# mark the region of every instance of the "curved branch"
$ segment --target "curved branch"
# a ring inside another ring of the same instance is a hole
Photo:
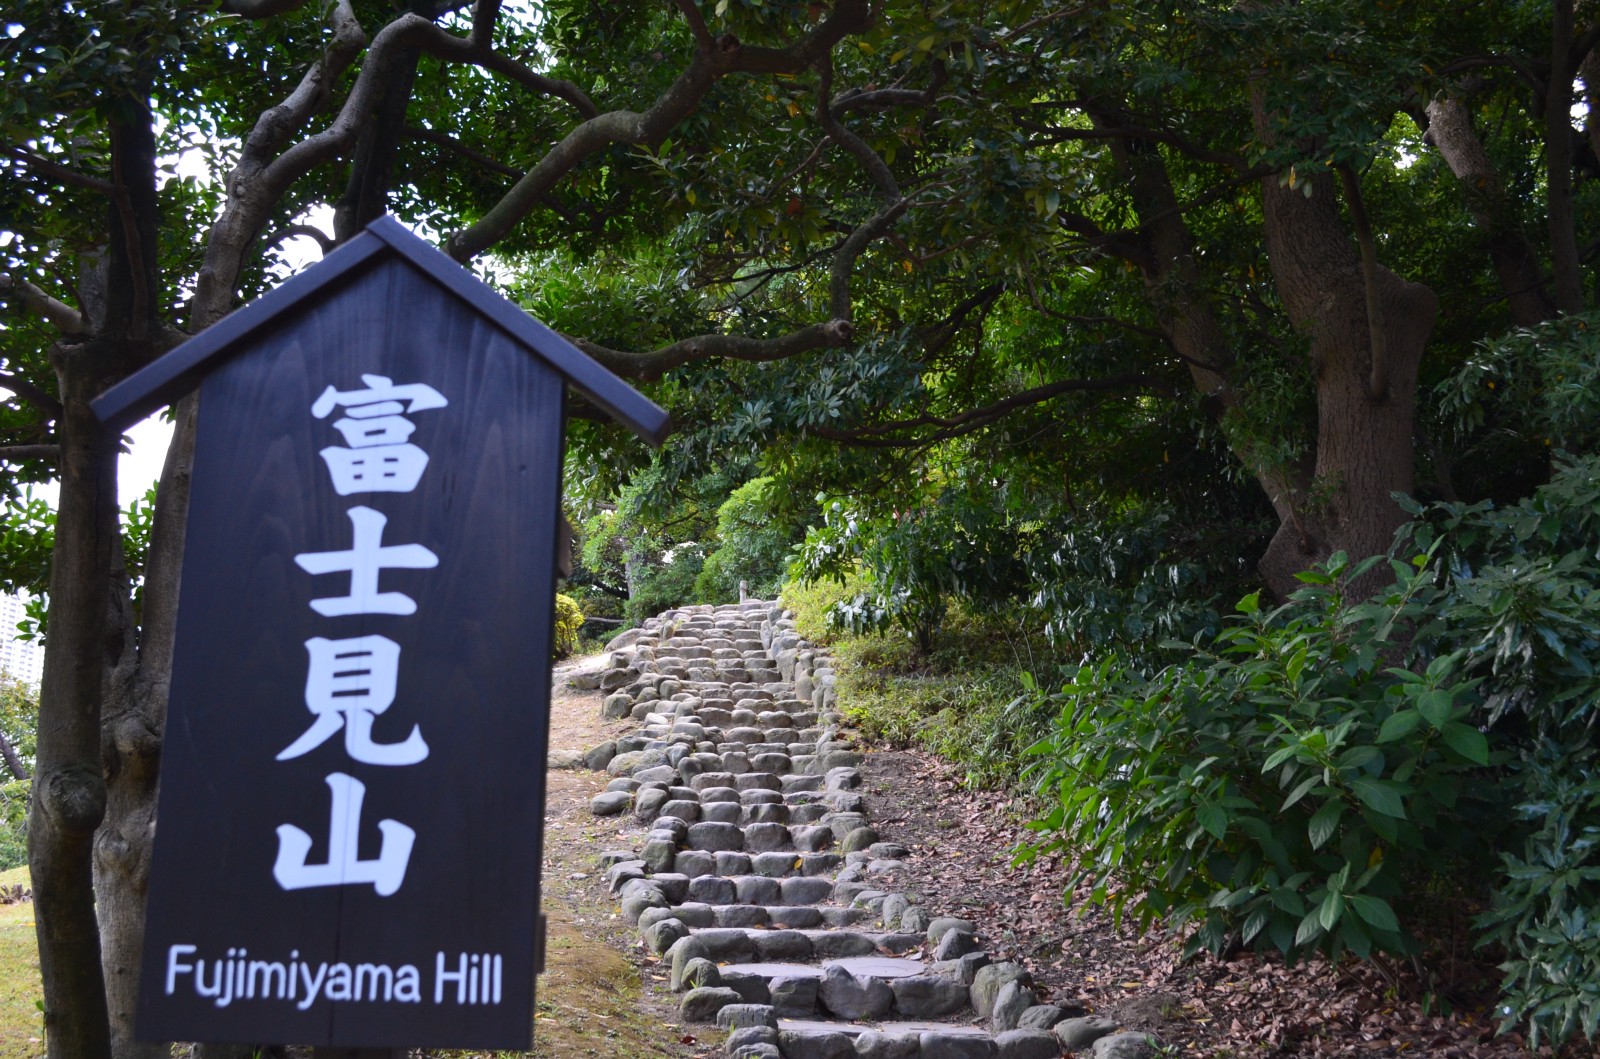
[[[910,206],[911,198],[901,198],[889,204],[851,233],[835,252],[829,285],[830,311],[837,319],[849,320],[853,317],[851,291],[851,284],[855,262],[873,240],[884,233]]]
[[[488,51],[492,46],[493,31],[497,22],[501,7],[501,0],[479,0],[474,10],[470,39],[473,45]]]
[[[1106,378],[1064,380],[1031,389],[993,403],[948,417],[927,415],[848,430],[814,427],[806,429],[820,437],[862,447],[905,447],[926,445],[971,433],[1014,411],[1042,403],[1066,393],[1077,392],[1104,392],[1123,389],[1141,389],[1170,397],[1173,391],[1165,384],[1142,373],[1130,373]],[[931,434],[911,439],[886,437],[885,435],[929,426],[940,428]]]
[[[847,319],[835,319],[806,327],[779,338],[761,339],[735,335],[713,334],[692,337],[648,352],[634,352],[611,349],[579,337],[567,336],[578,348],[615,373],[643,380],[655,380],[672,368],[707,359],[727,359],[755,362],[776,361],[821,348],[836,348],[847,344],[854,338],[854,327]]]
[[[55,461],[59,459],[61,450],[58,444],[20,444],[18,445],[0,445],[0,460],[9,462],[36,459]]]
[[[825,56],[818,64],[819,79],[815,114],[819,125],[828,136],[858,160],[886,200],[892,202],[902,198],[896,179],[886,163],[865,141],[842,125],[831,112],[829,103],[833,73],[831,57]]]
[[[510,178],[520,179],[525,172],[468,145],[450,134],[418,126],[406,126],[404,130],[407,135],[415,139],[442,147],[467,159],[479,167]]]
[[[23,305],[47,321],[63,334],[80,334],[86,331],[88,325],[80,312],[29,282],[0,273],[0,290],[12,290],[18,294]]]
[[[232,310],[233,291],[247,248],[265,224],[275,202],[298,173],[287,173],[272,160],[280,147],[326,104],[335,84],[368,41],[365,32],[356,19],[349,0],[339,0],[330,15],[332,38],[284,102],[263,112],[244,141],[239,161],[227,180],[228,203],[209,233],[204,260],[196,280],[191,323],[196,334]]]
[[[1545,94],[1545,82],[1528,63],[1515,56],[1491,54],[1492,55],[1466,56],[1442,65],[1438,72],[1441,77],[1447,77],[1467,70],[1502,67],[1512,70],[1533,92],[1537,98]]]
[[[299,237],[308,237],[317,242],[324,256],[335,248],[334,239],[312,224],[295,223],[283,226],[272,233],[262,246],[262,253],[264,254],[276,248],[286,240]]]
[[[62,415],[63,409],[59,401],[36,385],[9,372],[0,372],[0,388],[7,389],[42,412],[46,421],[57,419]]]
[[[729,35],[700,46],[681,75],[644,111],[616,110],[592,116],[568,132],[511,190],[476,223],[446,239],[446,249],[456,260],[468,260],[506,236],[558,181],[587,158],[611,146],[623,144],[654,148],[680,123],[695,111],[717,80],[734,73],[799,74],[814,63],[846,35],[864,28],[871,15],[867,0],[840,0],[833,11],[817,28],[786,48],[748,47]]]
[[[1249,162],[1244,156],[1203,146],[1170,131],[1142,126],[1107,126],[1088,129],[1054,126],[1026,120],[1019,120],[1019,126],[1042,136],[1043,140],[1031,141],[1035,143],[1057,143],[1067,141],[1115,139],[1130,140],[1143,140],[1168,144],[1184,154],[1195,159],[1229,167],[1240,173],[1250,170]]]

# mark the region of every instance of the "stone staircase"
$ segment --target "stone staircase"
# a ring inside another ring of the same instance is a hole
[[[1152,1054],[1147,1039],[1069,1004],[1040,1004],[1021,965],[990,961],[968,920],[933,916],[916,901],[903,846],[882,841],[867,819],[859,754],[841,732],[829,658],[796,635],[793,622],[777,605],[751,600],[737,605],[669,610],[625,637],[601,675],[605,716],[638,721],[636,732],[591,749],[584,761],[614,777],[590,807],[597,816],[630,814],[638,825],[636,847],[602,855],[606,880],[649,949],[670,963],[670,987],[681,994],[680,1017],[685,1023],[714,1023],[726,1030],[729,1059],[1042,1059],[1083,1051],[1100,1059],[1137,1059]]]

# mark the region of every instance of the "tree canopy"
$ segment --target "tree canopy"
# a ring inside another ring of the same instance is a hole
[[[661,499],[728,462],[774,479],[762,494],[802,526],[822,493],[838,525],[877,528],[837,547],[958,555],[928,572],[946,589],[1050,603],[1062,634],[1094,644],[1093,622],[1165,592],[1156,623],[1120,636],[1205,624],[1198,602],[1253,577],[1286,596],[1298,572],[1336,553],[1379,554],[1409,516],[1394,497],[1517,500],[1546,478],[1565,426],[1538,418],[1534,393],[1574,384],[1561,370],[1530,379],[1500,338],[1559,319],[1583,332],[1593,310],[1600,21],[1576,0],[1469,5],[1316,0],[1294,3],[816,0],[534,1],[225,0],[211,5],[25,0],[8,8],[0,41],[0,386],[0,452],[7,489],[55,477],[62,485],[48,586],[37,565],[8,579],[49,591],[49,632],[30,834],[52,1056],[153,1055],[128,1037],[195,409],[183,401],[143,571],[130,571],[116,524],[114,438],[88,412],[90,398],[277,282],[287,239],[334,246],[386,211],[419,228],[673,411],[681,433],[653,458],[574,407],[569,464],[596,498],[637,480]],[[210,179],[179,175],[184,153],[203,162]]]

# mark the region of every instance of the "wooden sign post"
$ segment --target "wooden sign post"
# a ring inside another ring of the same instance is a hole
[[[564,394],[568,384],[652,441],[666,432],[666,414],[390,219],[381,220],[337,252],[100,397],[95,410],[107,424],[123,425],[199,385],[199,415],[136,1028],[142,1039],[305,1044],[363,1057],[399,1047],[528,1048],[531,1043],[553,600],[561,487]]]

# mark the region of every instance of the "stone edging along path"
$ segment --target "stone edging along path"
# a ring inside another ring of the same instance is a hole
[[[589,750],[584,763],[614,777],[590,807],[599,816],[630,814],[639,826],[637,847],[602,854],[606,881],[649,949],[670,963],[670,980],[685,1023],[714,1023],[729,1031],[725,1049],[731,1059],[1046,1059],[1077,1052],[1103,1059],[1139,1059],[1154,1054],[1148,1038],[1070,1004],[1039,1003],[1024,967],[990,960],[970,921],[934,915],[891,881],[906,875],[905,847],[882,841],[867,819],[859,754],[841,729],[830,657],[797,636],[792,618],[775,604],[750,600],[733,606],[679,608],[649,620],[612,652],[601,678],[604,716],[638,720],[637,731]]]

